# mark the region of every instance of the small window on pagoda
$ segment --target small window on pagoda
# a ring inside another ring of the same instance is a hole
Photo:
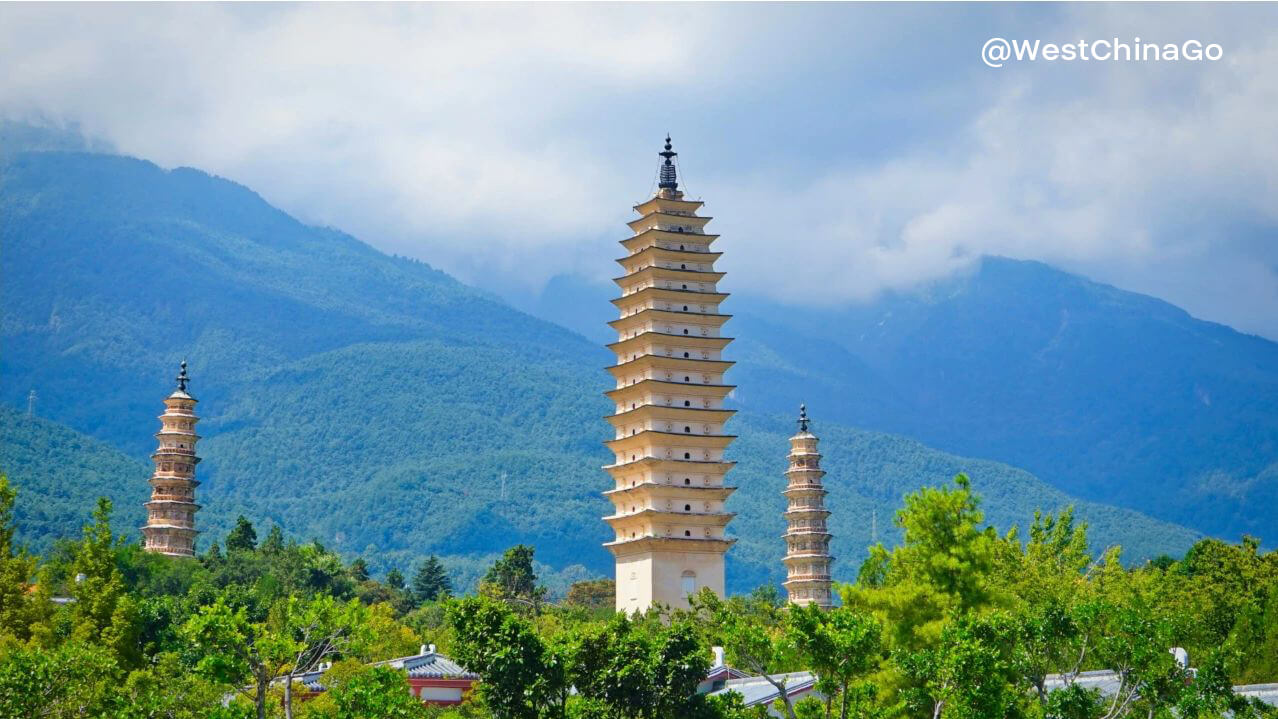
[[[687,269],[687,268],[686,264],[681,264],[681,269]]]
[[[685,328],[684,330],[683,328],[683,333],[684,335],[688,335],[689,334],[689,330]]]
[[[690,459],[690,453],[685,452],[684,455],[684,459]]]
[[[689,512],[691,511],[691,506],[687,504],[685,504],[684,511]]]
[[[691,535],[691,534],[690,530],[685,530],[685,533],[684,533],[686,537],[690,537]]]
[[[683,306],[683,311],[686,312],[689,310],[689,307],[686,305]]]
[[[685,400],[684,402],[684,406],[687,407],[691,406],[690,405],[690,401],[689,400]]]
[[[684,481],[685,485],[690,485],[690,478],[685,478]]]
[[[687,284],[683,284],[682,287],[682,289],[687,290],[688,288]]]
[[[686,352],[686,350],[683,354],[684,358],[689,358],[690,356],[689,352]]]
[[[685,376],[684,378],[684,382],[690,382],[690,376]]]

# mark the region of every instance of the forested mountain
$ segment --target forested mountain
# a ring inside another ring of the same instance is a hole
[[[350,555],[363,554],[374,569],[403,568],[429,552],[443,555],[465,583],[490,556],[517,542],[534,543],[540,559],[569,579],[608,571],[603,473],[608,355],[599,345],[555,325],[526,315],[419,262],[387,256],[338,231],[304,226],[239,185],[189,169],[165,171],[141,160],[67,151],[11,153],[2,168],[0,285],[4,312],[0,399],[18,407],[32,388],[38,390],[37,414],[120,449],[124,458],[59,426],[3,412],[3,459],[25,503],[69,501],[63,513],[87,512],[81,494],[106,493],[129,513],[147,497],[144,462],[178,360],[189,357],[201,416],[200,525],[220,537],[242,512],[261,526],[274,522]],[[733,377],[742,387],[733,479],[741,487],[729,507],[740,515],[731,528],[742,540],[730,555],[729,582],[737,592],[779,575],[782,471],[795,400],[809,397],[826,454],[840,577],[851,578],[876,525],[879,539],[895,539],[890,517],[906,492],[966,470],[987,499],[988,520],[1003,528],[1071,500],[1025,472],[994,462],[957,458],[900,437],[852,429],[833,420],[848,410],[819,383],[800,383],[793,369],[767,374],[759,356],[767,336],[740,343],[751,359]],[[1098,543],[1123,543],[1132,559],[1185,550],[1196,533],[1100,504],[1079,503]],[[19,513],[19,527],[28,542],[77,533],[80,521],[33,523],[33,508]],[[846,355],[834,353],[803,364],[802,371],[846,369]],[[69,457],[77,443],[95,448],[90,459]]]
[[[795,396],[820,398],[819,411],[837,422],[910,436],[948,452],[992,458],[1024,468],[1069,494],[1136,509],[1159,518],[1237,540],[1245,533],[1261,536],[1270,547],[1278,540],[1278,514],[1258,509],[1278,505],[1278,344],[1192,317],[1168,303],[1087,280],[1038,263],[986,257],[968,273],[910,292],[890,293],[868,304],[831,309],[780,306],[737,291],[733,296],[736,400],[743,407],[763,412],[787,411]],[[561,275],[550,282],[540,297],[521,303],[535,313],[601,340],[606,301],[616,288]]]

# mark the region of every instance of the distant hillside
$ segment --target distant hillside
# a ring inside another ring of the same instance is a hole
[[[88,523],[98,497],[107,495],[115,505],[115,525],[120,532],[131,532],[144,523],[145,513],[138,498],[148,492],[149,464],[125,455],[106,444],[51,421],[32,417],[5,405],[0,405],[0,470],[19,491],[15,511],[19,540],[36,553],[44,553],[55,538],[78,536],[81,527]]]
[[[859,398],[865,385],[855,375],[826,373],[832,384],[842,383],[839,420],[913,436],[948,451],[994,458],[1023,467],[1070,494],[1139,509],[1157,517],[1237,540],[1245,532],[1278,542],[1278,514],[1264,509],[1278,505],[1278,344],[1200,320],[1165,302],[1095,283],[1037,263],[987,257],[973,274],[934,285],[919,293],[888,296],[869,306],[824,313],[794,313],[790,333],[832,341],[864,362],[886,400],[876,403]],[[760,339],[776,349],[791,346],[789,332]]]
[[[435,551],[472,578],[483,558],[519,541],[536,543],[539,559],[560,570],[559,579],[609,571],[604,513],[605,464],[607,353],[596,344],[547,322],[532,318],[419,262],[388,257],[340,232],[303,226],[241,186],[188,169],[167,171],[131,158],[43,152],[16,154],[1,169],[5,192],[0,193],[0,290],[3,306],[0,400],[18,406],[32,387],[39,392],[38,414],[112,444],[139,462],[151,451],[157,416],[178,359],[189,356],[202,418],[201,526],[220,537],[238,512],[369,560],[373,567],[404,566]],[[891,515],[904,493],[967,469],[986,498],[990,519],[1002,526],[1029,521],[1033,507],[1059,508],[1068,498],[1011,466],[949,456],[905,439],[840,427],[833,398],[811,401],[829,458],[840,577],[853,577],[877,512],[880,537],[892,538]],[[817,394],[781,373],[752,376],[747,369],[737,375],[746,410],[734,422],[737,433],[733,532],[742,539],[730,556],[729,582],[737,592],[779,575],[782,469],[795,396]],[[1131,512],[1090,504],[1081,507],[1101,543],[1122,542],[1135,558],[1186,549],[1196,534]],[[147,486],[123,466],[105,485],[136,506],[146,499]],[[61,475],[13,470],[18,486],[32,495],[71,480]],[[781,416],[750,397],[773,384],[791,391]],[[21,528],[36,541],[79,530],[56,523]],[[52,448],[21,460],[29,468],[63,456]],[[22,417],[8,418],[0,442],[22,434]]]
[[[1107,286],[1033,262],[986,257],[969,273],[909,292],[891,293],[865,305],[830,309],[776,305],[733,288],[737,402],[760,412],[790,411],[796,397],[805,397],[816,412],[842,423],[911,436],[952,453],[993,458],[1025,468],[1067,493],[1128,507],[1237,541],[1244,532],[1260,536],[1272,547],[1278,538],[1278,478],[1278,344],[1197,319],[1166,302]],[[528,307],[531,311],[602,340],[603,315],[616,288],[561,275]]]

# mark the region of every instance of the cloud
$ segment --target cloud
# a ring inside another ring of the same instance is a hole
[[[8,5],[0,9],[0,112],[73,121],[121,149],[167,166],[191,165],[240,181],[307,221],[340,227],[385,250],[412,255],[492,289],[528,292],[558,272],[607,277],[630,205],[649,191],[660,132],[674,131],[689,190],[703,194],[724,238],[729,290],[826,303],[854,301],[954,272],[984,252],[1039,259],[1175,302],[1202,316],[1278,338],[1278,246],[1273,241],[1277,203],[1278,27],[1273,8],[1247,6],[983,6],[979,8],[856,6],[330,4]],[[1225,60],[1199,64],[1022,64],[991,71],[978,61],[983,40],[994,35],[1062,42],[1119,36],[1221,42]]]

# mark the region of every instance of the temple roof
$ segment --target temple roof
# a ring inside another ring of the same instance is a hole
[[[760,676],[727,680],[722,688],[711,692],[710,696],[720,696],[732,691],[741,694],[745,707],[767,706],[780,697],[780,693],[766,677]],[[816,686],[817,676],[812,672],[804,671],[769,676],[785,686],[786,694],[792,698],[810,691]]]
[[[468,671],[449,658],[432,650],[415,655],[380,661],[365,665],[370,667],[385,666],[405,671],[409,679],[455,679],[480,680],[479,675]],[[326,688],[320,681],[327,668],[296,676],[295,679],[302,682],[311,692],[325,692]]]

